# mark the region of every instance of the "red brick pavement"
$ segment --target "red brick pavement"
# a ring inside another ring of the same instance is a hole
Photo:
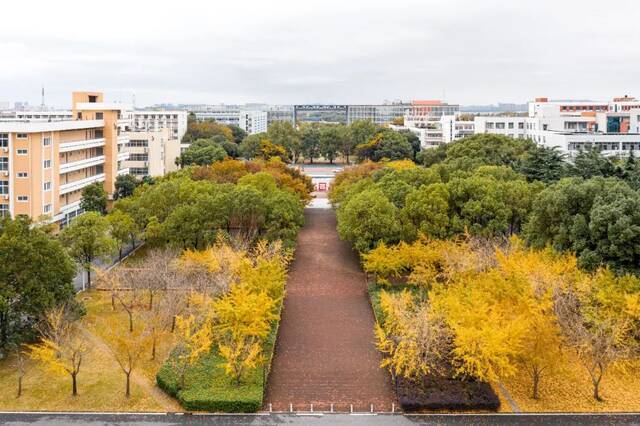
[[[328,410],[333,402],[335,410],[348,411],[352,403],[355,411],[369,411],[371,403],[376,411],[390,411],[395,397],[388,373],[379,368],[380,356],[374,345],[374,319],[368,300],[364,275],[360,269],[358,259],[349,246],[337,238],[335,212],[329,209],[306,209],[306,226],[300,232],[295,260],[290,273],[275,355],[266,393],[265,410],[271,402],[274,411],[286,411],[291,403],[295,411],[309,411],[311,403],[315,410]]]

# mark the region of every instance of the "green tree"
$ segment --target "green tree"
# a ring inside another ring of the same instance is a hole
[[[406,202],[402,213],[410,220],[416,230],[432,238],[446,238],[450,232],[449,209],[449,199],[450,195],[445,184],[438,183],[426,186],[422,186],[417,190],[409,194],[406,198]]]
[[[80,207],[86,211],[94,211],[102,214],[106,214],[107,202],[107,194],[101,182],[97,182],[85,187],[82,192],[82,197]]]
[[[135,189],[139,183],[134,175],[128,174],[123,175],[119,175],[116,177],[114,199],[118,199],[122,198],[129,197],[133,194]]]
[[[301,138],[299,132],[294,128],[290,122],[286,121],[275,121],[270,124],[268,128],[267,135],[268,139],[274,144],[285,148],[290,158],[295,162],[296,164],[301,153]]]
[[[182,167],[194,164],[199,165],[209,165],[217,161],[222,161],[228,155],[222,145],[224,143],[231,143],[221,136],[216,136],[215,138],[209,139],[199,139],[195,141],[180,155],[179,162]]]
[[[115,242],[108,233],[109,225],[106,219],[96,212],[88,212],[75,219],[68,226],[64,228],[60,234],[60,239],[67,248],[71,256],[83,267],[87,274],[88,280],[88,287],[91,288],[91,270],[93,261],[101,257],[105,257],[111,254],[116,246]]]
[[[122,253],[124,246],[131,241],[133,247],[135,248],[135,240],[137,232],[137,228],[136,223],[132,217],[120,210],[116,209],[106,216],[109,226],[109,233],[116,243],[117,248],[118,250],[119,260],[122,260]]]
[[[373,248],[381,241],[387,244],[399,241],[402,230],[398,218],[398,210],[384,195],[379,189],[368,189],[354,196],[339,206],[337,211],[338,225],[338,233],[342,239],[351,242],[358,251],[365,252]]]
[[[373,138],[376,133],[377,129],[376,125],[371,120],[356,120],[349,125],[349,131],[350,135],[349,140],[350,143],[348,153],[342,151],[346,158],[347,164],[349,161],[349,154],[353,154],[357,146],[366,144],[368,142]]]
[[[616,175],[616,169],[614,164],[609,159],[605,157],[596,149],[581,151],[576,157],[574,162],[576,174],[586,179],[598,176],[607,177],[611,177]]]
[[[325,125],[320,128],[320,149],[321,153],[326,160],[327,158],[332,165],[336,158],[343,144],[343,140],[346,136],[341,125]]]
[[[312,165],[314,160],[321,155],[320,134],[320,129],[318,125],[314,123],[306,124],[302,127],[301,138],[301,151],[304,158],[309,160]]]
[[[410,159],[414,158],[414,151],[405,134],[391,130],[387,130],[380,133],[380,138],[373,159],[375,161],[379,161],[383,159],[395,160]]]
[[[588,180],[577,178],[563,179],[542,191],[536,198],[529,218],[525,227],[525,232],[528,240],[535,248],[550,245],[559,250],[570,250],[577,254],[579,263],[582,267],[592,270],[604,263],[619,272],[638,272],[640,262],[640,195],[620,179],[596,177]]]
[[[529,181],[539,181],[549,184],[557,181],[564,177],[568,176],[570,172],[568,164],[564,161],[566,156],[558,151],[556,147],[551,148],[543,147],[535,147],[523,156],[517,168],[517,170],[524,174]]]
[[[0,354],[4,354],[11,344],[19,344],[25,337],[33,337],[34,327],[44,312],[60,304],[73,303],[74,290],[72,283],[75,273],[73,262],[62,246],[57,240],[31,225],[31,221],[24,217],[19,217],[14,220],[6,219],[2,222],[0,230]]]
[[[443,163],[453,170],[471,170],[484,165],[508,166],[514,169],[522,158],[536,147],[534,142],[524,139],[516,139],[501,135],[487,134],[478,134],[431,149],[422,151],[417,155],[417,160],[427,167],[439,163]]]
[[[245,137],[239,147],[239,155],[248,160],[261,157],[261,144],[262,140],[267,138],[266,133],[261,133],[257,134],[252,134]]]
[[[236,125],[230,125],[228,126],[231,131],[233,135],[233,140],[236,145],[238,145],[246,138],[248,134],[247,132]]]

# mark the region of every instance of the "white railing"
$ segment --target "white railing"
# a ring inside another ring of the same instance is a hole
[[[128,160],[130,156],[130,152],[120,152],[119,154],[118,152],[117,159],[119,161],[124,161]]]
[[[125,144],[129,142],[129,136],[118,136],[117,140],[118,142],[118,144]]]
[[[60,195],[61,195],[81,189],[96,182],[100,182],[105,180],[105,173],[100,174],[96,175],[76,181],[60,185]]]
[[[79,170],[97,165],[104,164],[105,160],[104,154],[99,156],[93,157],[81,160],[65,163],[60,165],[60,172],[61,174]]]
[[[125,168],[117,171],[117,175],[123,175],[130,174],[130,168]]]
[[[105,145],[105,138],[97,138],[93,139],[77,141],[60,143],[60,147],[59,152],[64,153],[62,152],[67,152],[85,149],[96,147],[100,147]]]

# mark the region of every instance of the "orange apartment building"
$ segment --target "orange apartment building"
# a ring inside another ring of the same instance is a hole
[[[108,194],[113,195],[116,176],[130,172],[121,166],[129,157],[129,153],[123,149],[129,138],[119,133],[125,124],[121,117],[121,112],[126,109],[122,104],[103,103],[103,93],[83,92],[73,92],[72,97],[72,119],[64,121],[30,121],[0,122],[0,214],[6,216],[27,215],[36,220],[44,216],[62,226],[82,212],[80,206],[82,189],[95,182],[102,182]]]

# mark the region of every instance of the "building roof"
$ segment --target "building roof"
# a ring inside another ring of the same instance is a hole
[[[97,128],[104,127],[104,120],[68,120],[64,121],[54,121],[50,122],[36,121],[14,121],[0,122],[0,132],[13,133],[35,133],[56,131],[73,130]]]

